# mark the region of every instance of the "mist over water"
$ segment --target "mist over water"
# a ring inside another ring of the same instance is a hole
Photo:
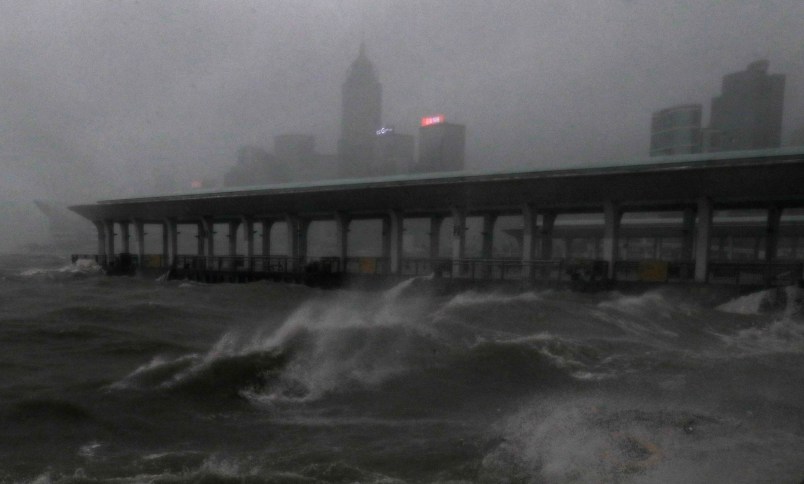
[[[3,259],[0,280],[0,428],[0,482],[232,482],[798,482],[804,475],[804,327],[798,291],[789,290],[784,302],[769,306],[767,297],[725,298],[710,291],[666,287],[639,295],[613,293],[583,294],[554,290],[507,293],[479,292],[433,295],[415,278],[384,292],[326,291],[282,284],[210,285],[104,277],[92,266],[72,267],[59,258]]]

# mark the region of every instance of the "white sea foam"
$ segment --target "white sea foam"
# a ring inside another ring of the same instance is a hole
[[[102,268],[96,261],[89,259],[78,259],[75,263],[66,265],[59,268],[30,268],[25,270],[20,273],[20,276],[26,277],[47,276],[63,274],[99,274],[103,272]]]
[[[482,293],[474,291],[467,291],[459,294],[450,299],[444,306],[444,309],[453,309],[458,308],[492,304],[525,303],[540,302],[544,300],[544,296],[550,293],[550,291],[538,292],[524,292],[516,294],[488,293]]]
[[[412,282],[407,280],[367,301],[364,293],[334,293],[335,298],[317,298],[307,301],[289,315],[279,328],[262,327],[249,331],[230,331],[221,336],[208,352],[202,355],[193,354],[170,360],[157,358],[137,369],[111,388],[132,388],[144,381],[157,381],[161,387],[171,387],[199,373],[219,360],[264,352],[285,353],[291,357],[282,373],[283,385],[269,395],[261,395],[244,388],[243,395],[261,401],[268,399],[315,399],[325,393],[352,382],[370,385],[380,383],[390,376],[406,370],[418,359],[413,356],[428,349],[420,346],[432,330],[420,323],[423,309],[418,309],[417,301],[402,299],[403,292]],[[283,393],[289,386],[293,387],[292,397]]]
[[[722,304],[716,307],[717,311],[746,315],[753,315],[760,314],[762,304],[768,297],[768,290],[762,290],[739,297]]]
[[[802,299],[804,299],[804,293],[801,289],[794,286],[789,286],[782,288],[775,288],[762,290],[739,297],[720,305],[716,309],[723,312],[746,315],[756,315],[766,313],[780,313],[783,318],[788,319],[800,314],[802,309]]]

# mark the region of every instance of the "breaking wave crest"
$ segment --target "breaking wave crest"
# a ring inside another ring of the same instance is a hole
[[[205,354],[190,354],[170,359],[156,358],[113,385],[114,389],[157,389],[238,395],[259,404],[315,401],[326,395],[378,390],[394,393],[389,386],[414,387],[421,396],[437,391],[440,384],[460,388],[458,395],[487,390],[490,386],[505,391],[517,389],[527,392],[548,381],[558,384],[574,379],[587,380],[603,377],[604,371],[596,372],[603,358],[592,346],[543,331],[527,334],[490,327],[482,331],[472,322],[448,317],[449,311],[458,310],[468,304],[493,306],[519,300],[525,311],[542,301],[542,294],[496,295],[460,294],[446,300],[407,293],[408,280],[382,293],[374,294],[347,292],[333,294],[304,302],[277,327],[264,326],[248,331],[228,331]]]

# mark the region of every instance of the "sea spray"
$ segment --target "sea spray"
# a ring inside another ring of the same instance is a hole
[[[24,483],[46,473],[51,482],[244,480],[248,482],[625,482],[797,482],[801,477],[800,456],[803,452],[804,350],[796,346],[797,311],[780,307],[778,314],[736,315],[715,310],[698,291],[674,286],[640,295],[554,291],[511,293],[466,292],[447,296],[429,293],[414,282],[394,292],[322,291],[272,284],[194,286],[190,288],[125,278],[85,278],[62,281],[17,275],[3,284],[0,338],[7,350],[0,357],[0,412],[5,435],[0,444],[0,480]],[[87,418],[12,418],[31,401],[44,397],[82,408]],[[64,328],[81,328],[80,336],[56,334]]]

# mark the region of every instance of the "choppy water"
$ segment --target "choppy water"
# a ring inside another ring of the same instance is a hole
[[[559,291],[428,295],[417,281],[408,281],[386,292],[326,291],[277,284],[207,285],[103,277],[86,268],[70,268],[60,258],[4,258],[0,258],[0,482],[288,482],[292,483],[571,482],[797,483],[804,479],[804,322],[793,296],[776,311],[751,315],[762,304],[758,296],[737,300],[722,308],[748,314],[736,314],[715,309],[716,296],[671,287],[637,296],[612,293],[590,295]]]

